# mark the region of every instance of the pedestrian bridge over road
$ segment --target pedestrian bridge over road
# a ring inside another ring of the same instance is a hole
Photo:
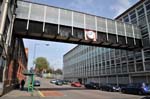
[[[62,42],[81,44],[93,45],[102,47],[117,48],[129,49],[140,48],[142,47],[141,40],[141,35],[140,30],[138,27],[131,24],[128,24],[101,17],[75,11],[44,5],[34,3],[25,1],[17,1],[16,16],[16,18],[14,26],[14,31],[16,35],[21,37],[35,39],[46,40]]]

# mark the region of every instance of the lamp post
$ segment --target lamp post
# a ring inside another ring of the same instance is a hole
[[[35,42],[34,47],[33,60],[33,67],[35,70],[35,62],[34,64],[36,52],[36,48],[38,45],[42,45],[49,46],[51,44],[42,44],[36,43]]]

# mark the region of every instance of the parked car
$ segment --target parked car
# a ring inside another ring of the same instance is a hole
[[[40,86],[40,81],[38,80],[34,80],[34,86]]]
[[[124,93],[138,94],[140,95],[145,94],[150,94],[150,85],[149,84],[141,83],[131,83],[133,84],[129,84],[125,87],[121,88],[121,92]]]
[[[101,90],[113,92],[118,91],[120,91],[120,87],[116,85],[110,84],[102,84],[101,86],[100,84],[100,88],[99,86],[100,90]]]
[[[70,82],[66,80],[62,80],[64,85],[66,85]]]
[[[63,81],[61,80],[56,80],[55,84],[58,85],[63,85]]]
[[[51,80],[50,83],[55,84],[56,82],[56,80]]]
[[[76,87],[81,87],[81,86],[80,82],[73,82],[72,81],[71,86]]]
[[[85,86],[84,84],[85,88],[90,89],[99,89],[99,83],[92,82],[88,82],[90,83],[86,83]]]

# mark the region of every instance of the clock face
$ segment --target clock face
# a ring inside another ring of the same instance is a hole
[[[94,34],[96,34],[92,31],[87,31],[87,37],[90,39],[94,39]]]

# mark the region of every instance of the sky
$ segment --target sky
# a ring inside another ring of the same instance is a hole
[[[95,15],[109,18],[113,19],[117,16],[119,15],[134,4],[140,0],[25,0],[43,4],[59,7],[73,10],[87,13]],[[63,55],[76,46],[77,46],[76,44],[62,43],[53,42],[49,41],[42,41],[38,40],[24,39],[25,48],[26,46],[29,50],[28,61],[28,68],[32,67],[33,65],[33,60],[38,57],[46,57],[51,67],[55,69],[59,68],[62,69],[63,65]],[[49,44],[49,46],[46,46],[46,44]]]

